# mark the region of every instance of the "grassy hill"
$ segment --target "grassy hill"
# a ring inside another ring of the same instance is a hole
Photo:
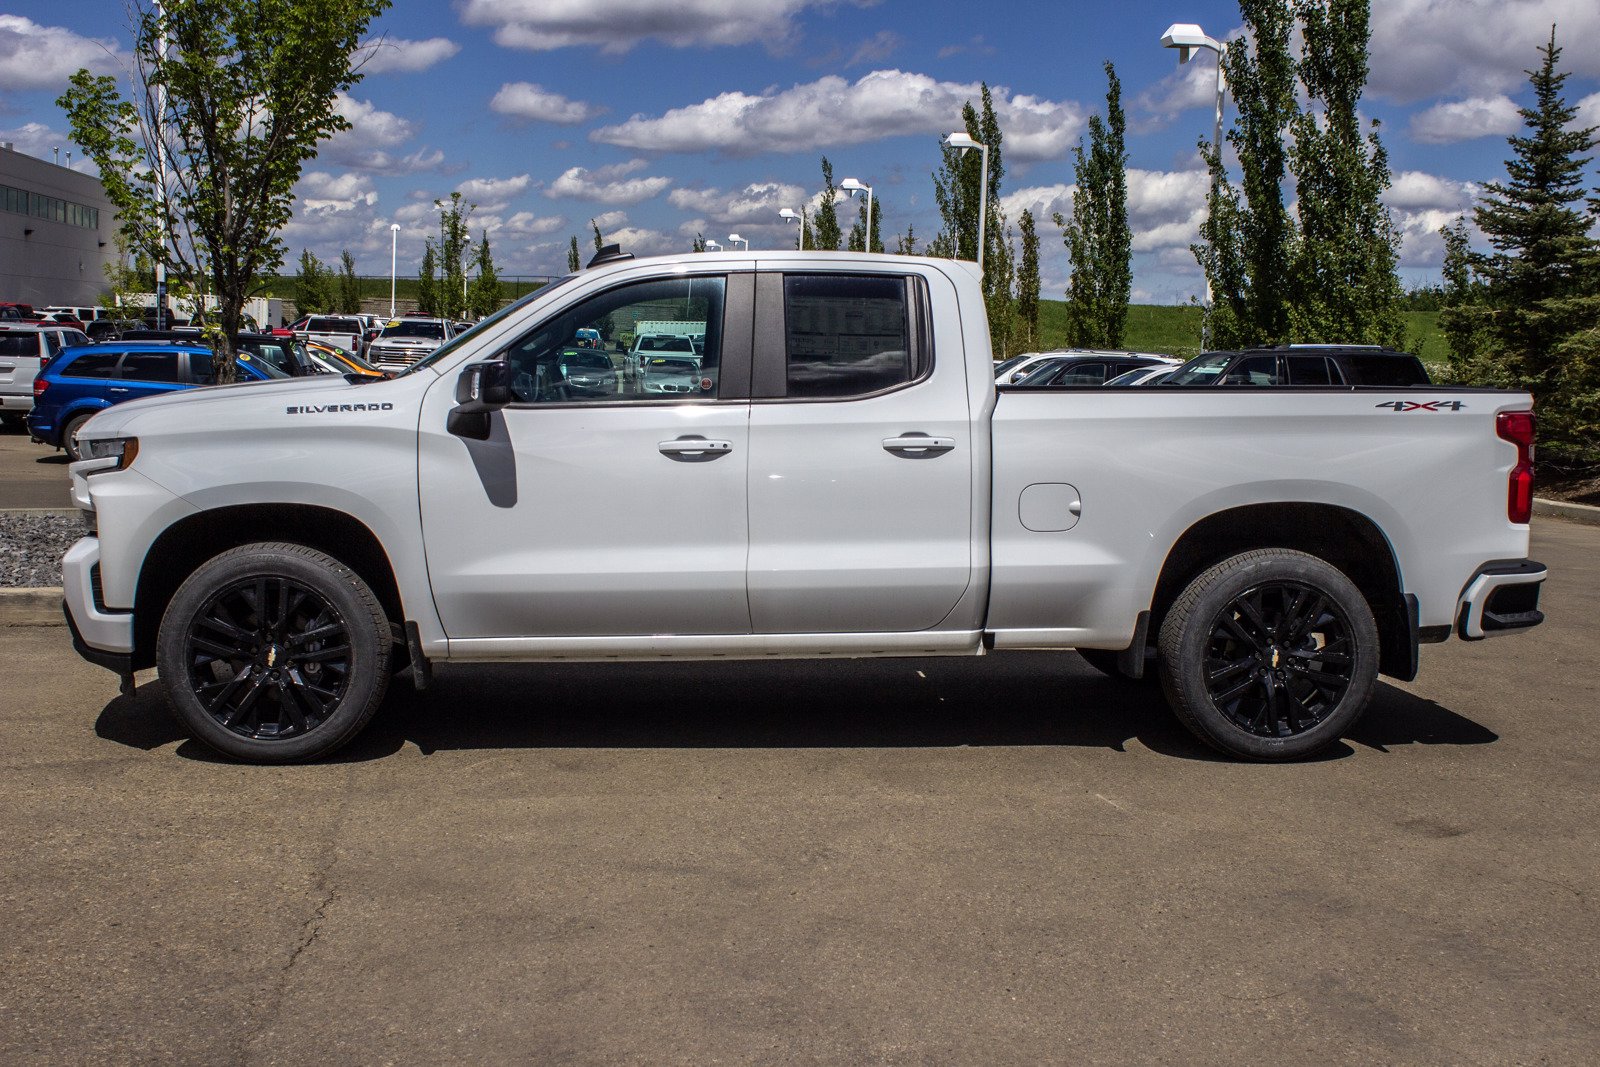
[[[1152,352],[1188,358],[1200,352],[1201,311],[1196,306],[1131,305],[1129,311],[1124,347],[1130,350]],[[1443,364],[1447,358],[1448,348],[1438,325],[1438,312],[1404,312],[1406,323],[1407,349],[1429,364]],[[1066,305],[1064,301],[1042,300],[1040,309],[1041,351],[1066,347]]]

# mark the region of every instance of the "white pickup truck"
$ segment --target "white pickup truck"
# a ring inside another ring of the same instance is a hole
[[[350,740],[377,710],[393,673],[426,687],[434,662],[615,660],[984,655],[1010,650],[1077,649],[1100,670],[1134,679],[1155,673],[1180,720],[1219,750],[1258,760],[1300,757],[1334,741],[1362,714],[1379,674],[1412,679],[1421,643],[1513,633],[1537,624],[1542,565],[1528,561],[1534,423],[1527,394],[1456,388],[1267,387],[996,390],[979,276],[971,264],[927,258],[808,252],[730,252],[639,260],[614,252],[490,318],[389,381],[318,377],[216,388],[115,406],[82,430],[89,458],[71,466],[73,499],[95,526],[64,558],[66,608],[80,654],[123,675],[156,665],[174,711],[196,738],[238,759],[268,762],[316,758]],[[559,368],[577,333],[615,316],[664,315],[706,322],[700,388],[680,395],[569,387]]]

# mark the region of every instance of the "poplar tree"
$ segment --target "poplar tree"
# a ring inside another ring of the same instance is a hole
[[[314,253],[307,249],[303,249],[294,286],[296,308],[301,316],[323,314],[334,309],[335,298],[330,273]]]
[[[864,230],[867,224],[865,216],[866,212],[866,204],[864,199],[858,210],[857,218],[851,229],[847,248],[852,251],[867,251],[864,235]],[[882,201],[875,198],[872,203],[871,234],[871,251],[879,253],[885,251],[881,236]]]
[[[570,239],[570,244],[567,256],[568,273],[574,273],[580,270],[581,266],[581,260],[577,237],[573,234]]]
[[[1290,168],[1297,186],[1299,233],[1289,336],[1298,341],[1382,344],[1400,348],[1404,342],[1403,296],[1396,268],[1400,237],[1380,196],[1391,185],[1387,159],[1374,122],[1364,137],[1358,109],[1368,70],[1369,13],[1367,0],[1297,0],[1304,43],[1298,72],[1311,106],[1291,118]]]
[[[481,318],[491,314],[499,308],[501,302],[499,280],[486,230],[482,230],[474,255],[475,278],[469,286],[466,311],[469,317]]]
[[[836,251],[840,249],[842,234],[837,215],[835,204],[837,193],[833,178],[833,167],[825,156],[820,158],[823,183],[819,206],[812,218],[812,240],[807,247],[819,250]]]
[[[1021,258],[1016,281],[1016,316],[1019,347],[1025,350],[1036,350],[1039,345],[1039,302],[1040,296],[1039,243],[1032,211],[1024,209],[1019,218],[1019,228],[1021,239]]]
[[[346,248],[341,253],[341,268],[338,280],[338,292],[337,311],[348,314],[360,313],[361,308],[361,292],[360,281],[356,274],[353,254]]]
[[[417,310],[424,316],[435,317],[441,314],[439,295],[439,284],[436,278],[437,266],[437,251],[433,241],[430,237],[425,242],[425,250],[420,264],[417,294]]]
[[[1076,347],[1122,348],[1130,297],[1132,236],[1128,221],[1125,136],[1126,120],[1120,100],[1121,86],[1111,62],[1103,64],[1108,82],[1106,119],[1094,114],[1089,121],[1090,148],[1086,154],[1081,140],[1074,150],[1075,184],[1071,220],[1057,212],[1052,218],[1062,229],[1072,271],[1067,292],[1068,343]]]

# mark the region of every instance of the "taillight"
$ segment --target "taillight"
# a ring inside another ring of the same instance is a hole
[[[33,395],[36,401],[46,390],[49,386],[49,382],[41,377],[35,377],[33,384]]]
[[[1525,524],[1530,521],[1533,505],[1535,414],[1530,411],[1504,412],[1497,415],[1496,428],[1498,437],[1515,445],[1518,451],[1517,462],[1510,473],[1508,489],[1508,518],[1512,523]]]

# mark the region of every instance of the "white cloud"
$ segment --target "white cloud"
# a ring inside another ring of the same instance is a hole
[[[605,108],[580,101],[574,101],[529,82],[503,84],[489,104],[494,112],[522,119],[568,125],[586,122],[604,112]]]
[[[368,176],[355,173],[334,174],[320,171],[304,173],[297,187],[296,194],[304,210],[301,214],[312,213],[323,215],[352,211],[360,206],[371,207],[377,203],[378,197]]]
[[[1402,240],[1399,262],[1404,267],[1436,266],[1443,262],[1443,242],[1437,231],[1464,215],[1471,219],[1472,207],[1481,189],[1476,184],[1415,171],[1404,171],[1395,176],[1383,198]]]
[[[599,227],[604,235],[613,229],[621,227],[628,221],[627,213],[619,210],[614,210],[593,216],[590,221]]]
[[[1174,121],[1181,112],[1198,108],[1214,109],[1216,97],[1216,65],[1214,53],[1202,52],[1188,63],[1177,67],[1157,82],[1136,96],[1131,109],[1151,115],[1151,122],[1131,122],[1136,129],[1150,129],[1163,127]],[[1209,127],[1204,134],[1209,138]]]
[[[1506,95],[1498,95],[1491,97],[1475,97],[1462,100],[1442,102],[1412,116],[1409,127],[1410,137],[1419,142],[1429,144],[1448,144],[1493,135],[1504,136],[1515,132],[1521,124],[1518,105]]]
[[[319,157],[338,165],[382,174],[401,174],[436,168],[444,162],[443,151],[420,149],[407,155],[397,157],[392,150],[414,137],[419,128],[415,123],[363,101],[341,93],[335,101],[336,111],[351,123],[351,128],[337,134],[321,146]]]
[[[13,143],[16,152],[57,163],[58,157],[55,149],[60,149],[59,164],[66,167],[70,156],[70,169],[77,172],[94,174],[98,173],[94,164],[75,149],[68,134],[38,122],[30,122],[16,128],[0,129],[0,141]]]
[[[87,38],[63,27],[42,26],[23,16],[0,14],[0,90],[66,89],[71,74],[84,67],[96,74],[118,73],[129,59],[112,39]]]
[[[1581,127],[1600,127],[1600,92],[1596,92],[1582,99],[1575,105],[1578,112],[1577,124]]]
[[[774,182],[751,184],[739,191],[675,189],[670,192],[667,199],[672,206],[704,216],[698,222],[703,227],[707,221],[722,225],[778,224],[777,212],[782,208],[798,209],[807,194],[802,187]]]
[[[731,155],[798,151],[861,143],[910,134],[939,136],[959,126],[962,106],[981,97],[978,83],[940,82],[926,75],[890,70],[873,71],[853,83],[837,76],[758,95],[733,91],[651,118],[638,113],[625,122],[594,130],[590,140],[643,150],[685,152],[715,150]],[[1005,139],[1005,157],[1018,163],[1064,156],[1087,121],[1083,109],[1074,102],[1057,103],[1025,95],[1013,96],[1005,87],[991,87],[995,108]]]
[[[545,236],[560,231],[566,224],[566,219],[562,216],[537,216],[531,212],[524,211],[514,214],[502,224],[501,231],[515,237]]]
[[[1591,0],[1384,0],[1371,6],[1371,91],[1404,102],[1451,94],[1485,97],[1526,85],[1525,71],[1538,65],[1537,49],[1548,41],[1552,23],[1557,26],[1557,44],[1563,48],[1560,68],[1581,77],[1600,77],[1600,50],[1588,44],[1600,36],[1600,5]]]
[[[508,178],[474,178],[461,183],[457,188],[465,201],[476,205],[486,212],[498,212],[529,188],[532,178],[528,173]]]
[[[573,46],[595,46],[608,53],[622,53],[649,39],[674,47],[742,45],[759,42],[774,50],[793,39],[796,16],[807,8],[835,6],[839,0],[465,0],[459,5],[461,21],[471,26],[492,27],[496,44],[533,51],[546,51]],[[848,0],[863,7],[877,0]]]
[[[671,185],[671,179],[663,176],[627,177],[648,165],[641,158],[624,163],[610,165],[591,170],[581,167],[572,167],[562,173],[544,192],[547,197],[585,199],[607,204],[635,204],[657,196]]]
[[[361,69],[367,74],[392,73],[414,73],[426,70],[456,55],[461,49],[460,45],[444,37],[435,37],[422,40],[411,40],[389,37],[381,37],[366,43],[356,57],[357,62],[364,62]]]
[[[1129,168],[1127,173],[1128,189],[1127,205],[1134,252],[1156,252],[1173,248],[1183,249],[1186,256],[1189,245],[1198,240],[1199,226],[1205,214],[1208,177],[1204,171],[1157,171]],[[1059,184],[1022,188],[1002,197],[1002,207],[1013,224],[1023,209],[1032,210],[1043,241],[1045,233],[1060,235],[1053,222],[1053,214],[1058,212],[1070,219],[1075,186]]]

